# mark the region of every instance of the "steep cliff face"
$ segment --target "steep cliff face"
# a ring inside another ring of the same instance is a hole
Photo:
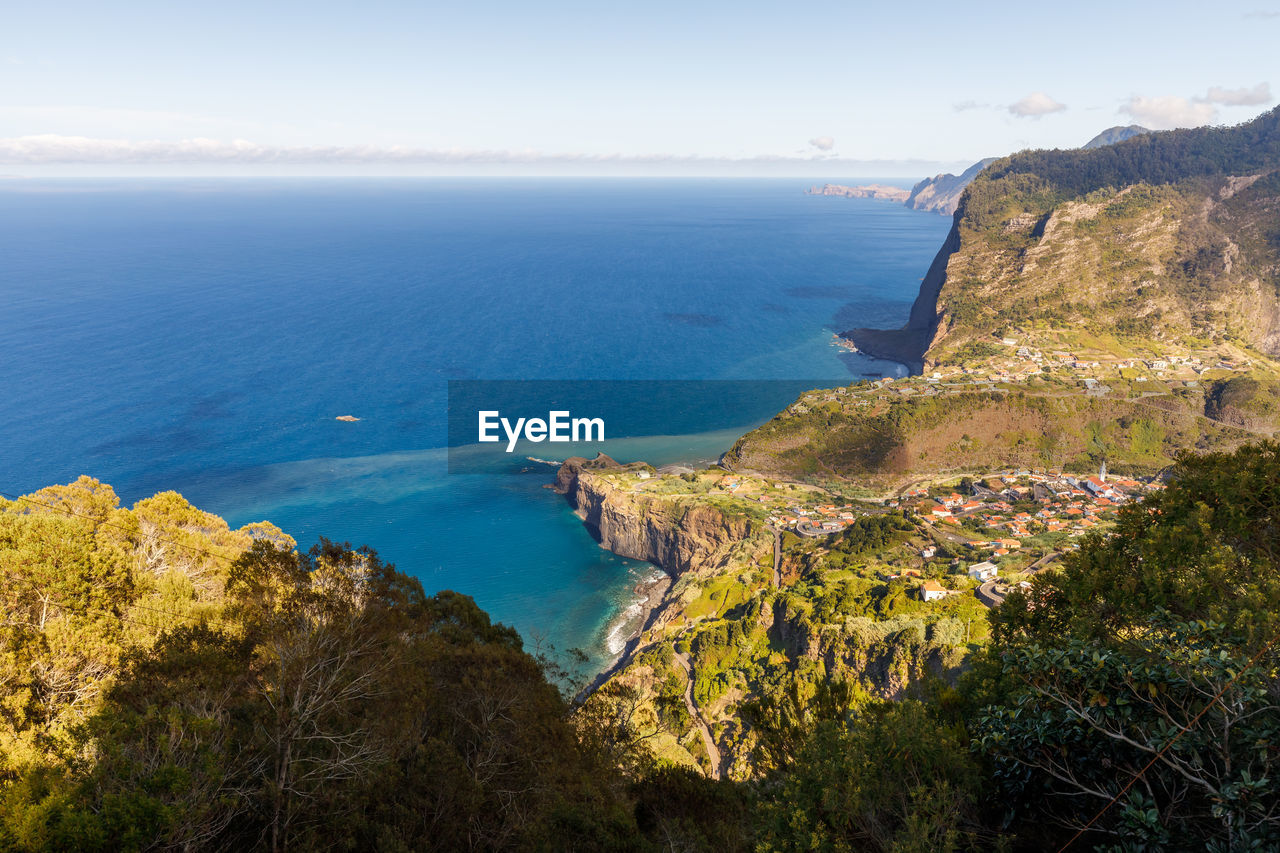
[[[972,165],[958,176],[948,173],[940,174],[917,183],[906,197],[904,203],[909,208],[951,216],[956,210],[963,192],[982,170],[998,158],[986,158]]]
[[[852,330],[845,335],[866,351],[922,368],[949,363],[970,343],[991,339],[1012,328],[1073,329],[1165,344],[1197,339],[1238,341],[1267,355],[1280,355],[1280,111],[1272,111],[1245,125],[1145,134],[1090,150],[1024,152],[989,164],[969,185],[955,214],[953,228],[923,283],[907,324],[901,330]]]
[[[620,556],[652,562],[674,577],[689,573],[700,574],[714,571],[728,564],[736,547],[761,529],[761,525],[745,518],[730,515],[704,503],[672,500],[624,490],[597,474],[604,471],[627,469],[607,457],[588,460],[576,457],[565,461],[558,473],[555,488],[566,497],[602,546]]]
[[[922,282],[920,290],[914,302],[907,322],[902,328],[890,330],[863,328],[848,330],[841,335],[851,341],[862,351],[872,356],[899,362],[906,365],[914,372],[922,371],[925,356],[936,333],[939,319],[937,309],[938,296],[946,280],[949,260],[960,251],[961,245],[958,217]]]
[[[1082,196],[1045,203],[1040,192],[1001,191],[1000,183],[1025,184],[1023,176],[1001,179],[979,189],[999,195],[968,199],[957,217],[957,235],[940,277],[922,289],[912,321],[920,324],[932,296],[934,319],[925,358],[926,365],[945,363],[967,344],[1017,328],[1088,329],[1094,336],[1104,334],[1161,344],[1177,344],[1196,339],[1236,339],[1270,356],[1280,353],[1280,280],[1275,234],[1280,233],[1280,175],[1269,169],[1261,173],[1194,178],[1177,184],[1134,183],[1119,188],[1105,187]]]

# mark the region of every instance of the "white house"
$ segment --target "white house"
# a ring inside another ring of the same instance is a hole
[[[921,596],[923,601],[928,602],[934,601],[948,596],[951,592],[933,580],[926,580],[920,588]]]
[[[998,573],[998,565],[989,561],[984,561],[969,566],[968,571],[969,577],[979,582],[985,582],[995,577]]]

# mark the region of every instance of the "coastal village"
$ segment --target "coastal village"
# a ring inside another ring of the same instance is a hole
[[[683,555],[670,579],[643,590],[642,622],[614,677],[637,688],[656,709],[682,704],[689,716],[660,747],[674,760],[695,761],[712,775],[735,775],[751,738],[732,724],[738,703],[767,690],[778,673],[815,665],[881,698],[899,695],[905,680],[929,672],[953,672],[990,634],[985,614],[1015,592],[1036,590],[1038,574],[1058,572],[1075,550],[1113,530],[1125,510],[1164,490],[1173,450],[1230,447],[1245,436],[1272,436],[1270,419],[1280,372],[1277,362],[1226,340],[1120,342],[1102,333],[1011,329],[940,355],[942,364],[903,376],[866,375],[861,383],[809,390],[705,469],[613,462],[587,468],[589,499],[575,498],[588,523],[608,522],[602,544],[643,560],[684,548],[708,558],[695,565]]]
[[[1001,577],[1011,583],[1026,583],[1025,576],[1046,567],[1075,545],[1073,539],[1111,527],[1120,508],[1164,487],[1157,479],[1109,478],[1104,470],[1086,477],[1047,471],[1001,471],[976,479],[967,477],[952,485],[910,488],[900,496],[883,501],[882,508],[902,510],[934,544],[926,544],[918,551],[922,569],[937,561],[947,561],[949,568],[982,585],[977,597],[991,607],[1005,596]],[[804,536],[830,536],[840,533],[865,510],[854,504],[791,506],[786,512],[770,516],[770,523]],[[923,580],[918,593],[926,603],[964,590],[946,588],[934,580]],[[920,571],[908,568],[881,576],[886,580],[922,576]],[[958,556],[947,559],[940,548],[947,548]]]
[[[1198,389],[1203,381],[1229,378],[1236,374],[1267,372],[1270,365],[1226,343],[1203,348],[1181,347],[1138,354],[1106,336],[1091,337],[1059,335],[1052,349],[1028,341],[1022,335],[992,339],[973,348],[972,363],[948,364],[921,375],[879,378],[870,384],[902,396],[939,394],[957,390],[997,390],[998,384],[1040,381],[1064,381],[1075,384],[1087,394],[1100,396],[1125,388],[1133,395],[1165,393],[1167,389],[1182,387]],[[856,352],[855,344],[836,335],[832,344]]]
[[[1159,477],[1109,476],[1104,463],[1094,472],[1031,468],[953,474],[947,478],[911,484],[878,498],[837,494],[815,486],[774,481],[717,467],[700,472],[647,470],[629,473],[631,490],[653,494],[696,496],[752,517],[779,532],[821,547],[867,515],[901,512],[916,528],[910,561],[878,567],[881,580],[916,583],[915,594],[926,603],[961,594],[972,594],[988,607],[1000,603],[1007,592],[1053,564],[1086,534],[1109,530],[1121,508],[1163,488]],[[1009,335],[983,344],[974,366],[945,366],[921,375],[877,378],[850,386],[810,391],[790,406],[789,413],[799,416],[833,403],[873,412],[895,397],[942,396],[959,392],[1012,390],[1035,382],[1060,387],[1058,393],[1094,396],[1152,396],[1265,367],[1225,345],[1212,350],[1173,349],[1135,356],[1109,341],[1061,341],[1063,348],[1048,349]]]
[[[688,470],[659,472],[648,468],[610,474],[633,492],[675,497],[695,495],[712,504],[760,520],[777,531],[820,546],[842,533],[862,517],[899,512],[915,526],[908,559],[879,567],[880,580],[917,582],[916,595],[927,603],[958,594],[974,594],[987,607],[1000,603],[1011,586],[1026,584],[1029,576],[1049,566],[1086,534],[1111,528],[1121,508],[1163,488],[1159,478],[1110,477],[1104,467],[1090,475],[1047,470],[1006,470],[912,486],[878,500],[844,499],[816,487],[777,482],[716,467],[696,473]]]

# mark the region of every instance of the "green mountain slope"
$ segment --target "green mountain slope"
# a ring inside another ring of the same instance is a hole
[[[1154,345],[1236,344],[1267,357],[1280,350],[1280,114],[1274,110],[1244,125],[1146,134],[1097,149],[1022,152],[992,163],[971,183],[956,213],[953,229],[925,279],[905,327],[897,331],[854,329],[846,334],[862,349],[906,362],[932,366],[953,363],[966,345],[1019,332],[1019,342],[1041,343],[1061,330],[1116,337],[1128,351],[1140,356]]]
[[[1137,125],[1129,125],[1127,126],[1114,126],[1099,133],[1083,146],[1084,149],[1093,149],[1115,144],[1140,135],[1153,132],[1147,128]]]

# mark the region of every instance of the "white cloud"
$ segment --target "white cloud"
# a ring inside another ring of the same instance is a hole
[[[198,137],[175,142],[108,139],[48,134],[0,139],[0,164],[32,166],[67,165],[263,165],[284,167],[294,165],[357,165],[362,164],[415,166],[502,165],[617,167],[759,167],[767,169],[811,166],[824,168],[824,174],[928,175],[955,164],[911,159],[895,160],[858,159],[821,155],[781,155],[717,156],[672,154],[576,153],[549,153],[533,150],[427,149],[398,146],[268,146],[243,140],[225,141]]]
[[[833,137],[829,136],[819,136],[809,140],[809,145],[822,151],[831,151],[835,145],[835,141]]]
[[[1183,127],[1195,127],[1211,123],[1216,119],[1217,111],[1212,104],[1179,96],[1132,96],[1120,107],[1119,112],[1126,114],[1145,127],[1156,130],[1162,130]]]
[[[1256,19],[1271,19],[1280,17],[1280,11],[1272,10],[1253,10],[1244,13],[1243,17],[1247,19],[1251,18]]]
[[[1273,98],[1268,82],[1262,82],[1254,86],[1231,89],[1216,86],[1210,87],[1204,95],[1191,98],[1170,95],[1164,96],[1132,96],[1120,106],[1119,112],[1128,115],[1146,127],[1158,130],[1200,126],[1216,122],[1218,118],[1218,106],[1254,106],[1270,102]]]
[[[1272,100],[1272,96],[1268,82],[1262,82],[1251,88],[1228,89],[1215,86],[1209,88],[1207,94],[1202,98],[1196,99],[1204,102],[1232,106],[1248,106],[1265,104]]]
[[[1062,111],[1066,109],[1066,105],[1058,102],[1043,92],[1035,92],[1008,106],[1008,111],[1015,116],[1038,118],[1045,115]]]
[[[962,112],[980,109],[990,108],[991,104],[977,102],[973,100],[967,100],[953,104],[953,110],[956,112]]]

